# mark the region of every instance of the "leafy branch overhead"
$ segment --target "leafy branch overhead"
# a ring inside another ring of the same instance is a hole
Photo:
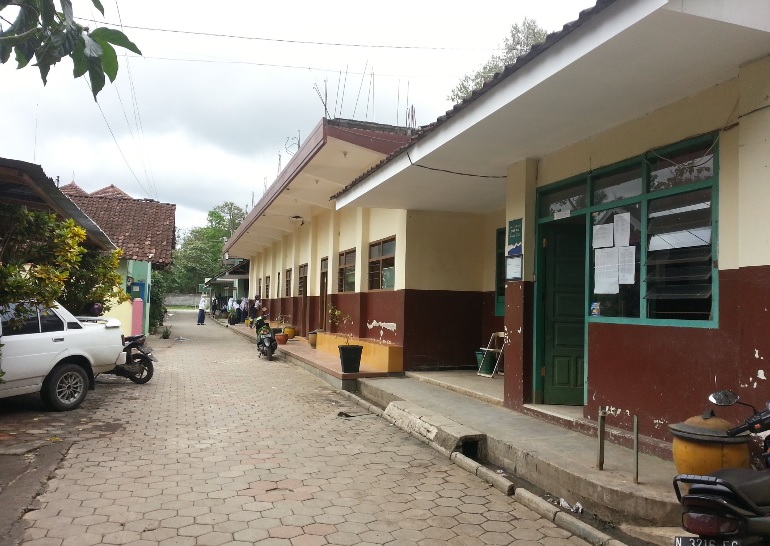
[[[59,0],[60,12],[56,7],[55,0],[0,0],[0,63],[7,63],[13,51],[18,69],[24,68],[34,59],[34,65],[39,68],[42,80],[46,84],[50,68],[65,57],[70,57],[74,64],[73,77],[78,78],[88,73],[94,99],[105,85],[105,75],[113,83],[118,73],[118,61],[115,46],[123,48],[141,56],[141,50],[120,31],[103,27],[92,30],[74,21],[72,0]],[[1,13],[9,7],[17,10],[16,17],[12,22]],[[99,0],[90,0],[103,16],[104,8]]]
[[[525,18],[521,23],[515,23],[511,26],[508,36],[505,36],[501,54],[492,56],[482,67],[471,73],[465,75],[451,91],[447,99],[456,104],[470,96],[473,91],[480,88],[496,74],[502,72],[506,66],[515,63],[518,57],[528,52],[533,45],[545,41],[546,31],[542,28],[532,19]]]

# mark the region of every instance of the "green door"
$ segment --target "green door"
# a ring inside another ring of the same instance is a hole
[[[584,345],[586,321],[585,298],[585,224],[583,216],[564,223],[559,222],[543,227],[543,242],[545,261],[545,272],[543,300],[543,343],[543,399],[544,404],[584,405]]]

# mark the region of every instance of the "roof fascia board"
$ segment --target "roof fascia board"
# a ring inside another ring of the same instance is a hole
[[[223,252],[227,252],[263,214],[292,181],[320,150],[326,141],[325,129],[328,121],[324,118],[315,128],[298,152],[287,165],[265,194],[250,212],[235,232],[224,245]]]
[[[640,21],[667,5],[669,0],[628,0],[610,5],[513,73],[499,84],[407,148],[398,153],[398,157],[374,169],[372,173],[336,199],[336,206],[338,210],[412,166],[430,154],[534,88],[541,83]],[[494,173],[501,176],[506,173]]]

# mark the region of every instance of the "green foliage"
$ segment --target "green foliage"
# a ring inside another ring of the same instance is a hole
[[[164,302],[166,296],[169,291],[170,279],[168,272],[152,271],[151,277],[149,321],[149,326],[151,329],[162,325],[165,317],[166,309]]]
[[[112,82],[116,78],[118,70],[117,54],[113,46],[117,46],[141,55],[140,49],[120,31],[103,27],[92,30],[75,22],[71,0],[59,0],[61,11],[57,11],[54,0],[0,0],[0,13],[10,6],[17,9],[16,19],[5,29],[0,28],[0,63],[7,63],[13,50],[18,68],[24,68],[34,59],[45,85],[50,68],[65,57],[70,57],[74,64],[73,76],[77,78],[88,73],[94,99],[105,85],[105,74]],[[93,5],[104,15],[104,8],[99,0],[92,0]],[[9,20],[0,16],[0,22]]]
[[[198,284],[203,282],[205,278],[212,277],[221,272],[223,268],[222,257],[222,247],[224,242],[240,224],[246,216],[245,211],[231,202],[226,202],[209,211],[206,226],[194,228],[179,238],[181,242],[179,249],[174,252],[174,264],[171,271],[170,291],[189,293],[197,292]]]
[[[329,304],[327,308],[327,315],[329,323],[333,324],[339,327],[341,326],[344,328],[353,323],[352,318],[349,314],[343,312],[332,304]],[[339,332],[345,336],[346,344],[349,344],[352,334],[348,332]]]
[[[163,328],[160,338],[164,339],[168,339],[170,337],[171,331],[171,326],[167,326]]]
[[[81,245],[86,236],[85,230],[75,225],[73,220],[58,221],[53,214],[28,210],[17,205],[0,204],[0,312],[8,312],[11,303],[20,302],[15,308],[15,320],[19,319],[37,306],[49,306],[60,297],[68,278],[77,268],[85,250]]]
[[[533,20],[525,18],[521,24],[515,23],[510,28],[509,35],[504,38],[503,51],[502,55],[494,55],[477,71],[465,75],[446,98],[454,103],[458,103],[470,96],[473,91],[480,88],[497,73],[502,72],[505,66],[514,63],[519,56],[527,52],[533,45],[544,41],[547,33]]]
[[[105,312],[115,305],[131,300],[129,295],[125,292],[122,275],[118,272],[119,262],[123,252],[119,248],[111,252],[102,252],[95,250],[87,250],[81,257],[79,265],[65,282],[63,291],[59,299],[60,303],[71,312],[76,315],[86,314],[92,303],[101,303]]]

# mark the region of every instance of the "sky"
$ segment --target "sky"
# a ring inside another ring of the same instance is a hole
[[[550,33],[577,18],[580,11],[594,5],[594,0],[485,0],[456,4],[427,0],[392,0],[375,11],[370,4],[349,0],[266,2],[231,0],[216,5],[198,0],[103,0],[104,17],[86,0],[73,0],[74,14],[83,25],[121,28],[143,53],[142,57],[118,49],[120,67],[116,82],[106,84],[95,103],[85,78],[72,79],[72,63],[68,58],[52,68],[45,87],[35,66],[17,70],[12,59],[0,68],[0,157],[40,164],[48,176],[63,185],[73,181],[89,193],[113,183],[135,198],[150,198],[177,205],[176,226],[183,230],[205,225],[207,211],[228,200],[250,211],[297,149],[324,116],[405,126],[407,111],[413,108],[416,125],[429,125],[453,106],[446,98],[464,74],[473,72],[500,48],[512,24],[530,17]],[[11,7],[0,13],[8,19]]]

